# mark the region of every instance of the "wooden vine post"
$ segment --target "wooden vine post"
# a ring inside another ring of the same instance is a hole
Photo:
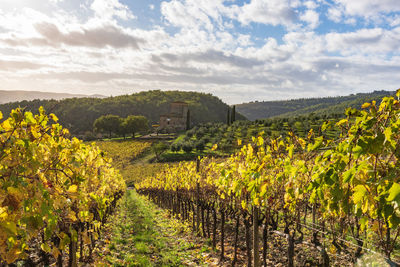
[[[267,208],[265,216],[265,222],[263,228],[263,266],[267,266],[267,260],[268,242],[268,231],[269,215],[269,211]]]
[[[238,240],[239,230],[240,214],[236,215],[236,220],[235,231],[234,248],[234,254],[232,262],[232,266],[236,266],[235,265],[237,261],[237,256]]]
[[[222,263],[224,260],[224,242],[225,234],[224,230],[225,220],[225,212],[223,208],[221,207],[220,206],[221,223],[220,229],[221,233],[221,238],[220,242],[221,242],[220,262]]]
[[[213,207],[212,212],[213,217],[213,221],[212,238],[212,246],[215,251],[216,248],[216,242],[217,226],[217,216],[216,212],[215,207]]]
[[[69,258],[68,267],[77,267],[77,242],[75,239],[75,238],[74,234],[71,234],[71,240],[69,246]]]
[[[252,266],[252,262],[251,247],[251,243],[250,224],[251,224],[250,222],[251,220],[249,214],[244,214],[243,217],[244,222],[245,226],[245,238],[246,246],[247,262],[247,266],[250,267]]]
[[[199,181],[197,181],[196,190],[197,203],[196,216],[196,234],[199,235],[201,227],[200,224],[200,204],[200,185]],[[196,172],[199,173],[200,169],[200,162],[199,158],[197,158],[196,163]]]
[[[260,263],[259,246],[259,226],[258,222],[259,218],[259,208],[255,206],[253,206],[253,256],[254,262],[253,266],[256,267],[260,267]]]

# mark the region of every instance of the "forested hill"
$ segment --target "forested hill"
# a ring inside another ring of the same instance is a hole
[[[147,117],[151,123],[155,123],[159,121],[160,115],[169,112],[170,103],[174,101],[184,101],[188,103],[191,114],[192,124],[196,124],[206,122],[226,122],[228,106],[218,98],[210,94],[199,93],[195,92],[167,91],[153,90],[127,95],[103,98],[104,99],[92,98],[73,98],[61,100],[39,100],[15,102],[0,105],[0,111],[7,115],[11,109],[18,107],[23,107],[36,113],[40,106],[43,106],[47,112],[56,114],[63,126],[69,128],[72,133],[82,133],[92,130],[93,122],[101,115],[113,114],[123,117],[130,115],[143,115]],[[245,119],[246,118],[237,113],[236,120]]]
[[[371,93],[359,93],[346,96],[317,98],[299,99],[280,101],[273,101],[253,102],[236,105],[236,110],[251,120],[262,119],[272,117],[289,117],[301,115],[306,115],[313,112],[320,114],[343,114],[346,108],[349,107],[360,108],[363,103],[374,100],[378,101],[385,96],[394,95],[396,92],[386,91],[375,91]]]

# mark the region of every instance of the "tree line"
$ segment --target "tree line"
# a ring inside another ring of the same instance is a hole
[[[262,119],[279,116],[282,117],[294,117],[300,115],[307,115],[313,112],[327,114],[337,113],[342,114],[347,107],[360,108],[363,103],[375,100],[379,105],[381,98],[388,96],[393,96],[395,92],[389,91],[375,91],[371,93],[361,93],[354,95],[354,94],[346,96],[331,97],[315,98],[306,98],[290,100],[269,101],[245,103],[237,105],[237,111],[244,115],[250,120]]]
[[[107,133],[111,139],[113,133],[117,135],[125,137],[130,134],[134,138],[136,133],[143,132],[147,132],[149,129],[149,122],[147,118],[143,116],[139,115],[130,115],[125,118],[121,118],[121,117],[117,115],[113,115],[109,114],[110,115],[105,115],[101,116],[94,121],[93,126],[93,130],[96,132]]]
[[[60,100],[39,100],[15,102],[0,105],[0,110],[5,114],[9,114],[11,110],[20,107],[28,111],[36,112],[41,105],[47,111],[57,115],[61,124],[68,128],[73,135],[81,135],[92,131],[94,121],[101,116],[113,114],[124,118],[132,114],[145,116],[151,124],[157,124],[161,115],[169,113],[170,103],[176,101],[184,101],[189,105],[190,113],[190,122],[192,126],[202,123],[211,122],[225,122],[227,105],[218,98],[210,94],[194,92],[169,91],[151,90],[128,95],[124,95],[104,98],[71,98]],[[246,118],[239,114],[236,114],[236,120],[243,120]]]

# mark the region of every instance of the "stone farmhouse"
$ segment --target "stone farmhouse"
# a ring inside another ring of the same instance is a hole
[[[170,110],[168,114],[164,114],[160,116],[159,126],[159,130],[162,132],[166,132],[168,133],[186,130],[188,110],[188,105],[186,102],[176,101],[177,102],[172,102],[170,105]]]

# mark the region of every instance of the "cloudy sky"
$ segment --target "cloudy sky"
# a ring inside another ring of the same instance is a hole
[[[174,90],[192,90],[215,94],[230,104],[258,100],[292,99],[301,97],[333,96],[377,90],[394,90],[400,87],[400,0],[165,0],[0,0],[0,90],[37,90],[42,91],[113,95],[126,94],[149,89]]]

